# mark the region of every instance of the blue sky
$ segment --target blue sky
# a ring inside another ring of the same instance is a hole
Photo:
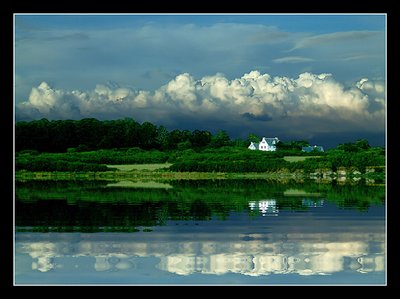
[[[385,14],[351,15],[293,15],[212,15],[163,15],[15,15],[15,99],[17,120],[29,120],[45,117],[49,119],[78,119],[88,117],[103,119],[131,117],[140,122],[147,121],[173,129],[206,129],[214,132],[220,129],[227,130],[232,137],[244,137],[251,133],[288,139],[304,138],[317,142],[347,141],[356,138],[369,138],[372,142],[383,145],[385,125]]]

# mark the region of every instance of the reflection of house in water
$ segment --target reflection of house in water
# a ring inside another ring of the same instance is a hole
[[[275,199],[267,199],[269,200],[251,201],[249,203],[249,209],[253,211],[258,208],[262,216],[278,216],[279,210]]]
[[[302,206],[309,207],[323,207],[324,203],[324,200],[322,199],[317,199],[319,200],[313,199],[305,198],[303,199],[302,200]]]
[[[279,210],[278,206],[277,205],[277,201],[274,199],[270,199],[266,200],[254,201],[249,201],[249,207],[251,211],[254,211],[258,209],[262,216],[278,216]],[[317,199],[306,198],[302,199],[302,206],[312,208],[323,207],[324,203],[324,199]]]

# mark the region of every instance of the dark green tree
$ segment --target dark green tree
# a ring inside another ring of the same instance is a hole
[[[258,143],[262,140],[261,139],[258,135],[251,133],[250,133],[247,138],[247,143],[250,144],[251,142]]]
[[[51,142],[52,142],[50,151],[59,152],[67,151],[65,149],[76,147],[78,142],[77,137],[75,122],[72,120],[59,120],[51,122],[51,130],[50,128]]]
[[[364,139],[358,139],[355,143],[355,144],[359,149],[364,150],[368,150],[370,147],[368,140]]]
[[[141,126],[140,134],[139,138],[140,142],[139,144],[141,148],[148,150],[148,149],[157,148],[157,135],[158,137],[157,127],[153,124],[149,122],[144,122]]]
[[[84,145],[91,149],[96,149],[103,131],[102,122],[94,118],[86,118],[76,122],[76,133],[79,146],[80,145]]]
[[[223,130],[220,130],[213,136],[212,137],[210,145],[210,147],[215,148],[219,148],[224,146],[228,146],[232,145],[232,143],[229,136],[227,132]]]
[[[203,148],[207,146],[211,143],[212,134],[208,131],[202,130],[194,130],[191,135],[190,140],[194,149],[199,149]]]
[[[168,145],[169,133],[167,129],[163,126],[159,126],[157,129],[157,133],[156,142],[158,146],[159,149],[163,150],[167,150],[169,146]]]

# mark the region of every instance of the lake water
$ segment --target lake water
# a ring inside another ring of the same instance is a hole
[[[291,181],[281,182],[261,180],[213,180],[187,181],[161,182],[16,182],[15,223],[15,284],[74,285],[116,284],[123,285],[279,285],[333,285],[352,284],[384,285],[386,281],[385,214],[385,186],[368,186],[361,182],[352,184],[297,182]]]

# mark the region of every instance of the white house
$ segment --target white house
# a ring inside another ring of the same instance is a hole
[[[252,150],[271,151],[276,151],[276,145],[279,141],[278,137],[270,138],[263,137],[260,143],[255,143],[251,142],[251,143],[248,148],[248,149]]]

